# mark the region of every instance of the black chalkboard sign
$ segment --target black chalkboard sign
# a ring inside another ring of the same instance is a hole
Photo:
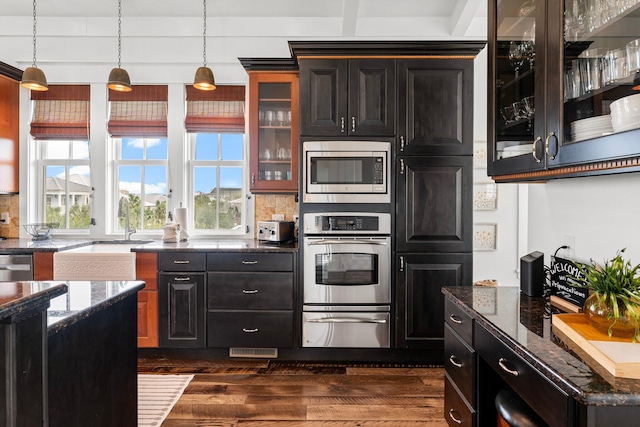
[[[582,309],[589,293],[587,288],[573,286],[569,280],[569,277],[582,278],[583,276],[580,271],[576,266],[574,261],[552,256],[551,259],[551,295],[559,298]]]

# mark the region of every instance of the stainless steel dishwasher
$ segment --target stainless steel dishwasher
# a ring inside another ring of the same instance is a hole
[[[33,280],[33,266],[32,255],[19,254],[11,255],[0,255],[0,282],[15,281],[29,281]]]

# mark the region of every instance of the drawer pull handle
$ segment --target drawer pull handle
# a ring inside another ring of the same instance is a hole
[[[243,259],[242,264],[247,265],[254,265],[258,264],[258,261],[244,261]]]
[[[461,319],[457,316],[452,314],[449,318],[450,318],[451,321],[457,324],[461,324],[463,323]]]
[[[188,260],[174,260],[173,263],[176,264],[188,264],[191,262]]]
[[[183,281],[188,281],[192,278],[188,277],[174,277],[174,281],[178,282]]]
[[[243,328],[242,331],[246,333],[254,333],[258,332],[258,328],[251,329],[245,328]]]
[[[458,368],[462,368],[463,364],[460,362],[458,362],[458,360],[456,356],[455,355],[451,355],[449,359],[449,360],[454,366]]]
[[[456,413],[458,412],[453,409],[450,409],[449,412],[449,416],[454,422],[458,424],[462,424],[462,420],[461,418],[457,418],[454,414],[458,414]]]
[[[243,289],[242,292],[244,294],[254,294],[258,293],[258,290],[256,289],[251,290],[245,289]]]
[[[498,362],[499,366],[506,372],[514,376],[519,376],[519,372],[516,370],[511,369],[506,366],[505,362],[507,362],[508,361],[504,358],[500,358]]]

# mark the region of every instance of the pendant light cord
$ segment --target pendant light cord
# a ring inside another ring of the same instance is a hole
[[[121,68],[121,0],[119,0],[118,3],[118,68]]]
[[[33,65],[32,65],[35,69],[36,65],[36,32],[37,27],[36,10],[36,0],[34,0],[33,3]]]
[[[206,49],[206,43],[207,21],[207,1],[203,0],[203,63],[205,68],[207,66]]]

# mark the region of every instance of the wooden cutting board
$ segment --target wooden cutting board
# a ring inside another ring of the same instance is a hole
[[[586,363],[595,362],[615,377],[640,379],[640,343],[632,343],[630,338],[616,338],[600,332],[588,324],[585,314],[558,314],[552,316],[552,330],[571,349],[580,355],[584,354],[588,355],[590,360],[585,360]]]

